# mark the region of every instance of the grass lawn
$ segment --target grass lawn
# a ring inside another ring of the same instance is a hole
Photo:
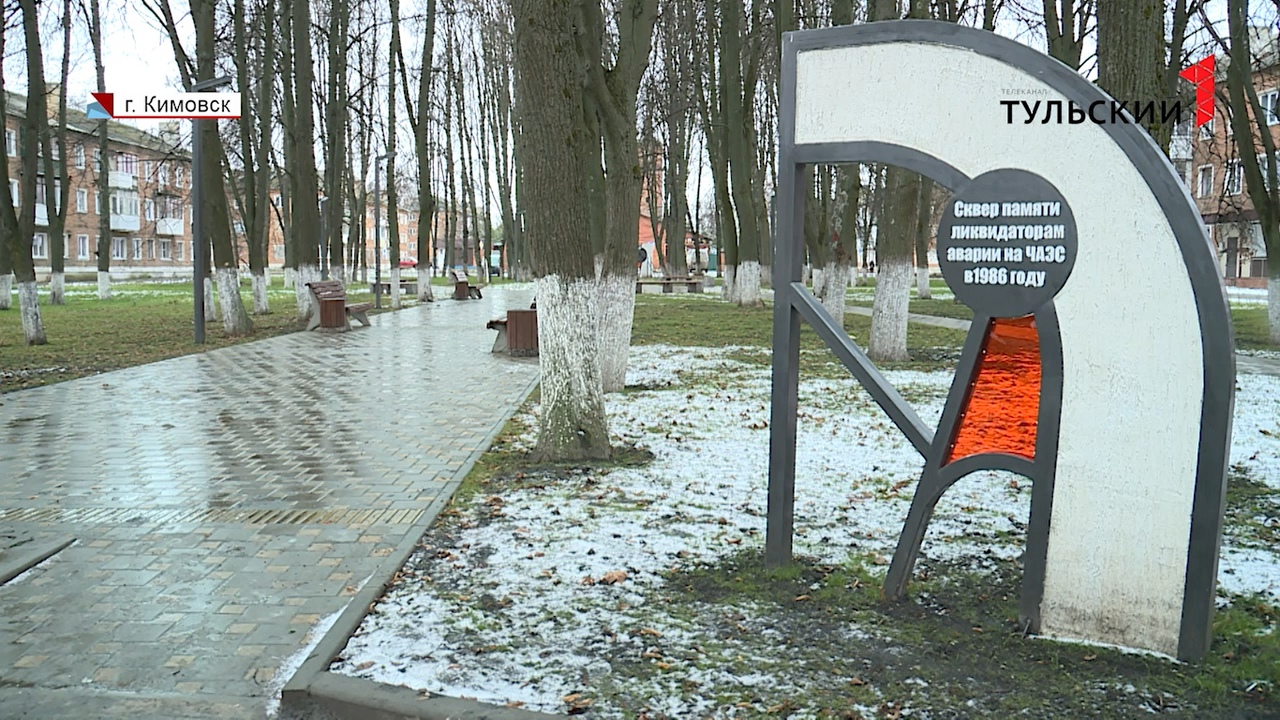
[[[113,299],[106,301],[96,299],[96,284],[67,284],[67,304],[60,306],[47,305],[46,287],[41,288],[41,312],[49,342],[45,346],[25,346],[15,292],[13,308],[0,313],[0,393],[80,377],[299,330],[304,326],[296,320],[296,303],[293,289],[285,289],[279,277],[268,295],[272,314],[252,317],[254,334],[241,338],[229,337],[223,332],[220,320],[206,323],[206,344],[202,347],[193,344],[192,283],[118,283],[113,286]],[[348,293],[352,302],[371,301],[372,297],[366,288]],[[247,280],[242,287],[242,297],[248,308],[252,307],[252,294]]]
[[[1237,349],[1246,350],[1254,350],[1265,349],[1276,350],[1280,347],[1269,342],[1266,306],[1261,304],[1252,305],[1232,304],[1231,311]],[[909,304],[909,312],[917,314],[971,320],[974,313],[966,306],[955,302],[951,299],[940,299],[920,300],[913,297]],[[872,307],[872,301],[869,295],[851,295],[848,301],[850,305]]]
[[[771,360],[773,310],[771,302],[762,308],[743,308],[710,298],[693,295],[682,297],[638,296],[632,333],[632,345],[660,344],[715,347],[738,346],[760,348],[759,352],[742,352],[737,358],[769,364]],[[966,332],[912,323],[908,330],[908,350],[913,359],[906,363],[881,363],[885,370],[901,369],[929,370],[953,364],[965,339]],[[802,373],[844,378],[848,374],[830,353],[812,328],[802,322],[801,331]],[[871,318],[846,313],[845,330],[864,349],[870,334]]]

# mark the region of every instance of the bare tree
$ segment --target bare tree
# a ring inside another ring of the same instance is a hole
[[[1261,103],[1253,81],[1256,61],[1252,56],[1250,44],[1250,28],[1247,0],[1228,0],[1229,64],[1227,71],[1227,87],[1232,109],[1229,120],[1243,173],[1248,196],[1256,212],[1267,254],[1268,290],[1268,326],[1271,344],[1280,344],[1280,183],[1277,176],[1277,148],[1270,121],[1276,117],[1276,108],[1267,108]]]
[[[401,52],[400,45],[400,19],[399,0],[389,0],[391,17],[391,48],[388,54],[387,97],[387,136],[386,145],[387,163],[386,176],[388,236],[390,271],[391,307],[395,309],[401,308],[399,204],[396,177],[396,143],[398,132],[396,102],[397,87],[396,82],[396,61]]]
[[[44,177],[51,271],[50,282],[50,304],[61,305],[65,303],[65,264],[66,244],[65,227],[71,183],[67,171],[67,135],[68,131],[66,91],[70,67],[71,33],[71,0],[64,0],[60,23],[63,38],[61,66],[57,96],[58,104],[54,136],[50,139],[47,127],[40,142],[46,170]]]
[[[877,228],[876,253],[877,276],[868,355],[878,361],[903,361],[908,359],[906,343],[910,287],[913,273],[914,237],[920,181],[920,175],[892,165],[886,171],[883,217]],[[895,0],[876,0],[871,4],[869,19],[873,21],[898,19],[898,8]],[[920,12],[922,3],[918,0],[912,0],[911,9],[916,13]]]
[[[48,147],[48,122],[43,63],[39,26],[38,7],[36,0],[20,0],[19,5],[22,15],[29,87],[22,127],[21,151],[20,212],[16,219],[16,237],[11,245],[11,256],[19,293],[19,303],[25,343],[29,345],[41,345],[47,343],[39,306],[32,251],[36,214],[36,190],[42,162],[49,154],[40,152],[41,146]],[[13,211],[11,205],[4,212]]]
[[[538,301],[541,379],[541,412],[536,454],[543,459],[605,458],[611,454],[603,399],[597,324],[599,297],[591,248],[586,185],[587,165],[598,162],[598,138],[583,132],[584,116],[585,58],[576,40],[582,0],[512,0],[515,40],[517,99],[521,130],[517,153],[523,169],[522,193],[527,197],[528,241],[535,244],[533,259]]]
[[[295,150],[293,154],[291,171],[296,189],[293,198],[293,227],[298,258],[296,294],[300,316],[308,316],[311,305],[310,295],[305,285],[319,279],[318,256],[319,220],[317,174],[315,159],[311,146],[314,130],[313,114],[315,77],[310,35],[311,22],[310,3],[306,0],[292,0],[293,88],[295,111]]]
[[[97,247],[97,295],[99,299],[111,299],[110,263],[112,238],[110,222],[110,208],[108,119],[101,119],[98,123],[99,142],[97,180],[99,223],[99,233]],[[90,0],[90,10],[89,27],[95,62],[98,92],[106,92],[105,79],[105,67],[103,59],[102,22],[99,0]]]

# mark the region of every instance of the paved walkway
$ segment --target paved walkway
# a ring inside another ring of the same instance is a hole
[[[1236,357],[1237,371],[1243,373],[1280,376],[1280,359],[1273,357],[1252,355],[1237,353]],[[967,320],[911,313],[908,321],[934,326],[967,331],[972,323]],[[873,313],[871,308],[851,304],[846,306],[846,312],[870,317]]]
[[[267,699],[286,679],[281,668],[317,623],[340,610],[394,547],[537,374],[537,362],[490,355],[494,335],[483,324],[510,307],[528,307],[529,286],[514,290],[489,288],[484,301],[443,301],[373,318],[373,327],[344,334],[298,333],[0,396],[0,526],[42,537],[72,535],[78,542],[0,590],[0,718],[263,718]]]

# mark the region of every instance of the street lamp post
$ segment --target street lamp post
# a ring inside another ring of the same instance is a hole
[[[380,164],[390,156],[383,154],[375,158],[374,168],[375,172],[375,283],[374,291],[375,301],[375,308],[381,308],[381,253],[380,215],[381,201]]]
[[[205,120],[192,119],[193,143],[192,153],[193,195],[192,220],[193,241],[194,309],[194,342],[202,345],[205,341],[205,276],[207,272],[205,265],[205,250],[207,243],[204,242],[202,210],[203,194],[201,132]],[[210,90],[231,84],[232,79],[229,75],[195,83],[190,89],[191,93]]]

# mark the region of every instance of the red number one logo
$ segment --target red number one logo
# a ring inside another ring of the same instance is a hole
[[[1201,126],[1211,121],[1214,113],[1215,65],[1215,56],[1211,55],[1179,72],[1180,77],[1189,81],[1195,86],[1196,126]]]

